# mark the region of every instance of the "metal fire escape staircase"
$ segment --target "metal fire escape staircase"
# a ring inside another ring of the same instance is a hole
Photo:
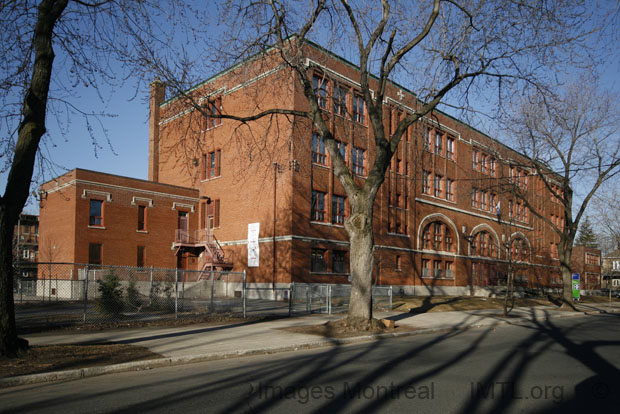
[[[216,270],[225,271],[230,271],[233,267],[232,256],[231,252],[223,250],[213,233],[213,229],[202,229],[194,231],[192,235],[188,230],[177,229],[172,247],[175,251],[175,255],[179,256],[188,252],[191,256],[198,257],[198,264],[197,269],[202,271],[199,276],[198,280],[206,276],[206,272],[211,272]]]

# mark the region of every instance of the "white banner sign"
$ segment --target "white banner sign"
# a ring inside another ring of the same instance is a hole
[[[259,267],[259,239],[260,223],[249,223],[248,226],[248,267]]]

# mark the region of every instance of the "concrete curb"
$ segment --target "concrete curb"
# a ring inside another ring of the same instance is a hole
[[[532,322],[531,318],[526,316],[509,320],[496,320],[491,323],[478,323],[461,327],[447,326],[432,328],[421,328],[403,332],[368,335],[337,339],[325,339],[284,346],[259,348],[246,350],[226,351],[192,355],[131,362],[98,367],[93,367],[11,377],[0,379],[0,387],[4,388],[25,385],[48,382],[72,380],[122,372],[146,370],[163,367],[182,365],[192,363],[258,355],[264,355],[301,350],[360,343],[392,338],[406,337],[423,334],[436,333],[442,333],[512,324],[518,322]],[[615,310],[608,311],[594,311],[567,313],[561,313],[557,315],[547,315],[546,320],[559,318],[598,314],[615,313],[620,313],[620,310]]]

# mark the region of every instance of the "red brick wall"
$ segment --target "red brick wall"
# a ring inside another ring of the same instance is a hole
[[[162,268],[176,268],[176,257],[171,247],[177,225],[177,213],[180,208],[189,211],[189,222],[190,230],[197,229],[198,201],[198,194],[196,190],[188,189],[77,169],[58,178],[60,186],[67,182],[67,186],[59,190],[54,181],[43,184],[42,189],[48,193],[41,204],[41,219],[40,232],[43,245],[49,240],[57,247],[51,254],[43,248],[39,261],[88,263],[88,251],[89,243],[102,243],[102,263],[127,266],[137,266],[137,245],[145,246],[145,266],[152,266]],[[89,226],[90,199],[103,199],[103,227]],[[146,206],[146,231],[137,231],[138,203]],[[173,208],[174,202],[193,206],[194,212],[188,207]],[[152,207],[148,201],[139,199],[152,199]]]
[[[202,117],[197,111],[184,112],[189,107],[179,99],[161,105],[158,171],[159,181],[198,188],[201,195],[220,200],[220,226],[215,233],[221,243],[235,245],[236,271],[245,268],[247,223],[261,222],[261,268],[248,270],[254,280],[269,282],[273,280],[271,240],[274,220],[274,162],[278,163],[276,199],[277,223],[276,235],[287,239],[278,242],[277,281],[345,281],[347,277],[329,272],[310,272],[310,254],[313,249],[325,249],[328,259],[333,250],[346,249],[347,234],[342,225],[310,222],[311,190],[326,192],[327,219],[331,214],[331,195],[346,195],[328,160],[326,166],[313,164],[311,156],[312,128],[308,120],[297,118],[266,118],[244,125],[225,119],[217,127],[204,131]],[[557,237],[531,213],[526,221],[509,219],[508,205],[517,198],[503,191],[498,183],[509,176],[509,165],[497,162],[495,178],[471,168],[473,150],[520,164],[528,163],[522,156],[466,125],[442,113],[429,114],[427,123],[452,136],[455,143],[455,160],[451,161],[423,149],[423,123],[410,126],[408,139],[403,139],[377,198],[374,210],[376,275],[382,283],[446,286],[466,286],[471,283],[471,261],[492,264],[498,256],[505,259],[504,244],[518,236],[526,240],[529,261],[537,265],[524,272],[532,281],[547,278],[549,270],[557,270],[558,262],[550,259],[550,245],[557,242]],[[195,97],[222,96],[222,112],[240,116],[252,114],[272,107],[307,110],[307,103],[293,72],[289,69],[267,72],[275,67],[274,61],[260,59],[215,78],[194,91]],[[370,128],[326,111],[325,115],[337,138],[347,144],[349,167],[352,146],[366,150],[366,170],[374,161],[374,140]],[[311,47],[307,47],[308,58],[338,74],[326,73],[332,83],[337,81],[354,88],[360,76],[354,66]],[[423,227],[434,214],[452,230],[454,250],[447,253],[424,249],[421,240]],[[423,171],[453,179],[455,183],[453,202],[422,193]],[[544,217],[561,216],[561,205],[551,202],[547,192],[536,177],[529,176],[527,193]],[[473,236],[474,229],[487,231],[494,236],[496,258],[468,258],[471,244],[465,236]],[[389,101],[385,111],[386,127],[402,105],[414,108],[418,104],[411,94],[390,83],[387,89]],[[502,208],[501,224],[488,205],[485,211],[472,207],[472,189],[496,193]],[[422,259],[452,262],[454,278],[421,278]],[[202,155],[216,150],[222,150],[221,177],[201,181]],[[390,207],[389,196],[398,195],[408,198],[409,208]],[[387,230],[390,223],[401,223],[404,231],[397,235]],[[401,172],[396,171],[396,159],[401,160]],[[400,256],[400,269],[395,268],[396,256]],[[256,80],[257,74],[268,74]],[[355,178],[361,184],[364,178]]]

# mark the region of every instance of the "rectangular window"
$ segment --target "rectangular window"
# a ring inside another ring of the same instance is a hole
[[[423,184],[422,192],[425,194],[430,194],[431,188],[431,173],[427,171],[423,171],[423,180],[422,184]]]
[[[137,230],[140,231],[146,231],[146,206],[140,205],[138,205],[138,217]]]
[[[442,268],[442,262],[439,260],[434,260],[433,263],[433,277],[438,278],[439,278],[443,277]]]
[[[218,117],[221,113],[221,97],[209,100],[203,105],[203,109],[205,113],[205,125],[204,129],[206,130],[211,129],[222,124],[222,118]]]
[[[442,197],[443,193],[442,184],[442,180],[443,176],[435,175],[434,180],[434,196],[437,197]]]
[[[424,127],[423,134],[423,141],[424,149],[430,151],[431,145],[431,129],[427,127]]]
[[[445,263],[445,277],[448,278],[452,278],[454,277],[453,272],[453,263],[449,261],[448,261],[446,262]]]
[[[345,162],[346,164],[347,158],[347,144],[343,142],[339,141],[338,142],[338,148],[341,156]]]
[[[321,192],[312,190],[311,220],[316,221],[324,222],[326,220],[325,199],[326,193]]]
[[[422,259],[422,277],[430,277],[430,261],[427,259]]]
[[[489,173],[491,176],[495,176],[496,172],[496,160],[492,158],[489,161]]]
[[[103,218],[103,201],[101,200],[91,199],[90,202],[89,221],[89,225],[92,226],[102,227],[104,225]]]
[[[333,103],[334,113],[341,116],[346,116],[347,112],[347,89],[340,86],[335,86],[334,89],[333,99]]]
[[[327,109],[327,83],[328,83],[326,79],[318,75],[314,75],[313,80],[313,86],[314,92],[316,96],[319,107],[323,109]]]
[[[450,160],[454,160],[454,138],[450,137],[447,137],[446,142],[446,157]]]
[[[312,161],[319,164],[323,165],[327,165],[327,155],[323,139],[321,136],[316,133],[313,133],[312,138]]]
[[[332,195],[332,223],[337,224],[344,224],[345,216],[345,197],[336,195]]]
[[[221,150],[219,150],[209,153],[209,178],[219,177],[221,174],[220,175],[221,154]]]
[[[311,272],[325,272],[327,268],[326,264],[325,255],[325,250],[321,249],[312,249],[311,254]]]
[[[446,179],[446,199],[450,201],[454,201],[454,180],[450,179]]]
[[[365,174],[364,150],[360,148],[353,147],[352,156],[352,165],[353,173],[360,176],[364,176]]]
[[[489,210],[492,211],[496,210],[497,204],[497,195],[493,193],[490,195]]]
[[[333,250],[332,253],[332,273],[346,273],[346,251]]]
[[[485,153],[480,156],[480,160],[481,172],[486,173],[487,171],[487,165],[488,157]]]
[[[478,193],[479,194],[478,190],[475,188],[473,188],[472,191],[472,207],[477,208],[478,208],[479,197]]]
[[[485,191],[481,191],[480,194],[480,208],[484,210],[486,210],[487,206],[487,192]]]
[[[221,150],[217,150],[207,153],[209,154],[203,154],[202,159],[203,166],[202,170],[201,179],[205,180],[221,176]]]
[[[137,267],[145,267],[145,246],[137,246]]]
[[[443,134],[440,134],[442,133],[436,131],[435,134],[435,153],[439,155],[443,155]]]
[[[102,244],[98,243],[89,243],[89,256],[88,263],[90,264],[97,265],[101,265],[102,263]]]
[[[211,229],[220,227],[220,200],[219,199],[215,200],[212,200],[206,204],[206,226],[204,227]]]
[[[203,229],[208,228],[207,207],[207,202],[205,201],[201,201],[200,206],[200,221],[201,219],[200,225],[200,229]]]
[[[474,170],[478,170],[479,168],[479,153],[477,150],[473,150],[472,155],[472,167]]]
[[[395,269],[398,271],[402,270],[401,269],[401,256],[399,255],[398,254],[395,258]]]
[[[589,253],[586,253],[586,264],[591,265],[599,265],[599,257],[600,256]]]
[[[354,95],[353,98],[353,116],[356,121],[361,124],[365,125],[365,104],[363,98],[359,95]]]

